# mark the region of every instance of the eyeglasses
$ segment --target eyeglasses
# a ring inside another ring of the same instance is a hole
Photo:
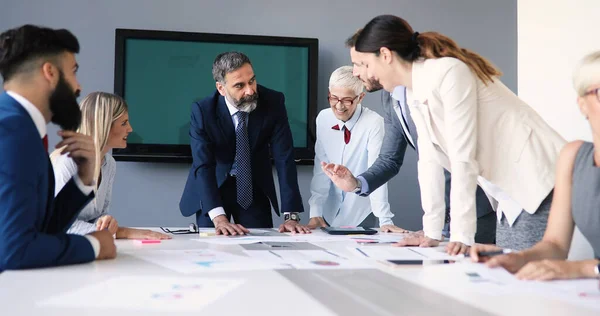
[[[172,230],[171,230],[168,228],[164,227],[160,227],[161,230],[166,233],[175,234],[194,234],[199,232],[198,229],[197,225],[193,223],[189,224],[189,225],[188,229]]]
[[[591,95],[591,94],[595,94],[597,98],[597,99],[600,103],[600,88],[596,88],[596,89],[591,90],[584,93],[584,96]]]
[[[338,104],[338,102],[340,102],[345,106],[351,106],[359,96],[359,95],[353,98],[347,98],[339,99],[338,97],[329,95],[328,98],[329,104],[332,106],[334,106]]]

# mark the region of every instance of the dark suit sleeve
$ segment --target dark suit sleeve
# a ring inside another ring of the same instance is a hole
[[[194,176],[189,178],[188,181],[195,181],[194,185],[190,186],[198,193],[198,197],[201,202],[203,212],[207,212],[217,207],[223,206],[219,192],[216,177],[216,163],[214,151],[215,150],[213,142],[208,136],[205,127],[205,122],[202,110],[199,104],[195,103],[192,107],[192,112],[190,124],[190,143],[193,159],[193,164]],[[212,124],[217,124],[213,120]]]
[[[378,157],[371,167],[359,176],[364,177],[367,182],[369,187],[369,191],[362,194],[366,196],[384,184],[397,175],[403,162],[406,149],[407,143],[400,124],[391,104],[390,95],[383,91],[382,98],[382,106],[384,109],[384,125],[385,133],[381,149]]]
[[[273,108],[276,109],[275,126],[270,141],[271,152],[273,157],[278,176],[280,189],[282,212],[304,212],[301,196],[298,185],[297,176],[297,169],[294,161],[293,144],[293,140],[288,120],[287,113],[285,106],[285,99],[283,94],[279,93],[279,98]]]
[[[3,152],[0,161],[1,166],[0,171],[0,270],[32,268],[72,264],[92,261],[96,258],[93,249],[90,243],[85,237],[63,233],[52,234],[40,230],[49,211],[45,208],[47,196],[38,194],[40,192],[39,181],[42,171],[38,168],[30,166],[40,162],[30,157],[35,156],[23,143],[27,144],[31,139],[17,140],[18,133],[0,133],[0,152]]]
[[[71,226],[84,206],[85,206],[95,197],[93,192],[88,195],[84,195],[78,187],[73,178],[71,178],[65,185],[54,199],[54,211],[49,221],[48,229],[47,233],[65,233]]]

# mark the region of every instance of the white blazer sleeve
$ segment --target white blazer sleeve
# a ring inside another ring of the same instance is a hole
[[[419,150],[418,161],[418,178],[421,196],[422,207],[424,212],[423,219],[423,229],[425,236],[438,240],[442,240],[442,232],[444,224],[446,204],[445,203],[445,182],[444,169],[433,157],[433,153],[427,149],[432,144],[425,144],[425,137],[419,136],[417,141]],[[423,135],[422,131],[418,129],[419,135]],[[413,110],[413,115],[418,112]]]
[[[387,182],[371,193],[369,196],[372,212],[379,220],[379,225],[393,225],[392,217],[394,216],[390,209],[390,205],[388,199],[388,191]],[[374,125],[369,134],[367,146],[367,159],[368,167],[371,167],[378,158],[382,145],[385,131],[384,130],[384,119],[377,114],[377,120],[374,121]]]
[[[453,64],[442,77],[439,87],[439,95],[444,108],[444,134],[446,139],[447,151],[452,173],[450,198],[451,232],[451,241],[461,242],[468,245],[473,244],[476,231],[476,211],[475,196],[479,166],[476,160],[477,140],[477,120],[478,104],[477,91],[478,79],[465,63],[459,62]]]

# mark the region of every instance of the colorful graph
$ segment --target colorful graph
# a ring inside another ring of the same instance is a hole
[[[206,268],[210,268],[214,265],[220,262],[218,261],[200,261],[198,262],[194,262],[198,265]]]

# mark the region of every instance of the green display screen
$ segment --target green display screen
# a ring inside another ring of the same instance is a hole
[[[218,54],[228,51],[240,51],[250,58],[259,85],[282,92],[285,96],[287,110],[295,147],[307,147],[307,142],[309,95],[309,47],[189,41],[175,40],[130,38],[125,40],[123,78],[123,95],[128,104],[130,121],[134,130],[127,142],[135,144],[189,145],[189,137],[190,107],[192,103],[212,94],[215,90],[215,82],[212,76],[212,64]]]

